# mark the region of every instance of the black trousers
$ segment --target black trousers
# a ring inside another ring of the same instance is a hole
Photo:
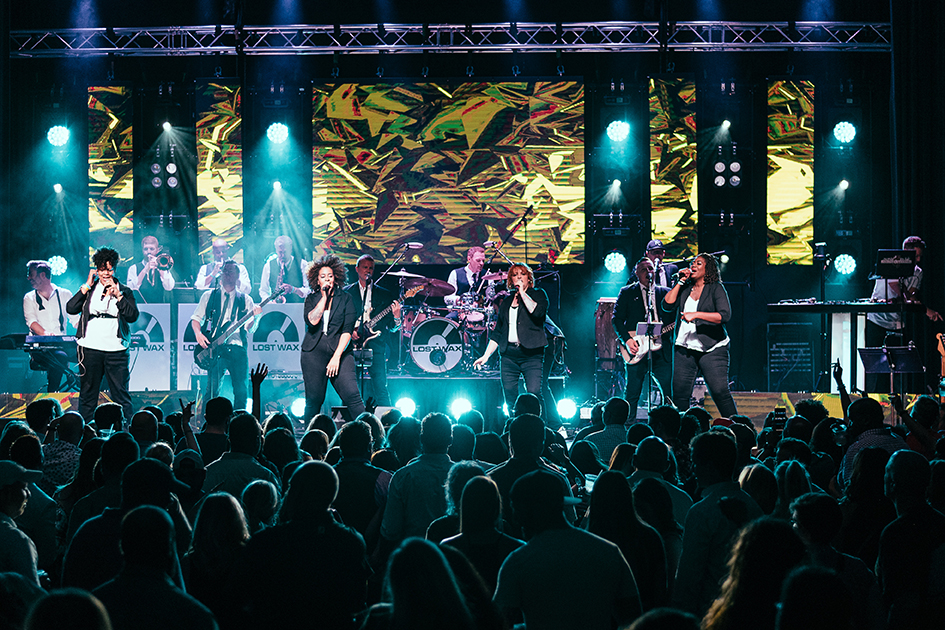
[[[518,394],[519,375],[524,378],[526,391],[542,398],[543,357],[545,348],[527,349],[520,346],[509,345],[505,352],[501,354],[500,376],[506,403],[511,414]]]
[[[47,349],[30,350],[30,358],[40,370],[47,372],[47,392],[52,393],[61,391],[61,387],[63,375],[68,366],[69,358],[65,351],[49,348]]]
[[[630,413],[629,417],[631,423],[636,421],[638,404],[645,385],[650,365],[649,357],[645,357],[634,365],[626,365],[626,383],[625,398],[630,406]],[[673,366],[671,360],[667,360],[664,349],[655,352],[651,351],[653,375],[656,379],[662,391],[664,404],[669,404],[672,393],[672,382]]]
[[[219,358],[209,372],[208,379],[209,396],[213,398],[219,396],[224,373],[229,370],[233,391],[233,401],[235,409],[242,409],[248,399],[248,391],[247,380],[249,372],[247,351],[245,347],[232,344],[224,344],[214,350],[215,355]]]
[[[387,368],[388,360],[388,346],[384,339],[386,335],[382,334],[380,337],[366,344],[366,348],[372,350],[372,362],[368,370],[371,380],[373,395],[376,405],[381,406],[391,406],[391,399],[388,386],[388,372]]]
[[[80,370],[80,382],[79,411],[86,422],[91,421],[98,402],[103,377],[107,380],[111,401],[121,404],[126,422],[130,421],[134,412],[129,391],[130,376],[129,363],[130,350],[114,351],[101,351],[79,346],[78,351]]]
[[[713,400],[721,416],[727,418],[737,413],[737,408],[728,386],[729,346],[725,345],[707,353],[693,350],[679,346],[674,346],[673,400],[680,410],[686,410],[689,406],[696,376],[700,371]]]
[[[300,359],[306,398],[305,423],[320,412],[325,399],[327,387],[329,380],[345,406],[347,406],[352,420],[365,411],[365,407],[357,387],[355,362],[352,352],[343,353],[340,363],[338,374],[330,379],[327,375],[327,365],[334,353],[326,344],[320,344],[310,351],[302,351]]]

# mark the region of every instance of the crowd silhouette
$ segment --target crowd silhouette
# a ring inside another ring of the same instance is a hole
[[[843,418],[833,418],[818,400],[799,401],[782,428],[772,414],[757,428],[745,415],[714,419],[702,408],[655,407],[641,423],[629,417],[630,404],[618,397],[596,404],[588,426],[561,433],[546,428],[537,396],[522,394],[503,427],[475,410],[455,419],[436,411],[417,419],[392,410],[380,417],[367,412],[341,426],[320,414],[303,426],[282,412],[261,416],[260,384],[268,371],[261,365],[252,371],[253,410],[237,410],[226,397],[207,400],[197,420],[193,403],[142,408],[127,419],[120,404],[103,404],[87,419],[47,397],[29,403],[24,419],[3,419],[0,437],[0,629],[300,628],[377,629],[601,629],[669,630],[920,629],[942,627],[945,610],[945,414],[939,401],[924,395],[908,406],[896,398],[888,410],[871,398],[845,400]]]

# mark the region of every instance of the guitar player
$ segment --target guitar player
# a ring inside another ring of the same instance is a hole
[[[387,381],[387,364],[389,351],[396,351],[396,335],[390,335],[400,329],[401,321],[401,305],[394,298],[393,294],[373,282],[375,262],[373,257],[366,254],[359,258],[356,267],[358,281],[343,288],[352,298],[359,319],[351,338],[355,347],[370,349],[373,355],[371,365],[368,369],[372,385],[373,397],[377,406],[390,406],[391,402]],[[389,306],[392,310],[374,326],[374,331],[381,334],[371,339],[372,333],[364,328],[363,323],[369,321]]]
[[[638,402],[650,368],[650,357],[645,355],[633,365],[628,362],[641,351],[641,343],[646,348],[654,342],[662,344],[658,350],[650,351],[653,373],[664,394],[663,400],[667,402],[671,391],[672,375],[672,334],[668,330],[655,338],[636,337],[638,323],[659,321],[660,305],[669,289],[654,283],[655,266],[647,256],[637,262],[635,269],[637,281],[622,288],[619,293],[612,316],[612,323],[623,355],[625,350],[626,374],[626,385],[625,398],[629,404],[631,422],[635,421]],[[646,317],[649,305],[650,318]],[[661,328],[658,324],[656,330],[658,334]]]
[[[216,360],[209,370],[208,399],[219,396],[220,385],[225,371],[229,371],[233,390],[234,409],[243,409],[248,398],[247,380],[249,373],[247,349],[247,333],[253,331],[258,324],[261,309],[255,305],[250,295],[236,290],[241,272],[236,261],[228,260],[223,264],[220,276],[220,286],[203,293],[191,319],[191,325],[199,345],[205,349],[231,324],[251,312],[256,316],[247,321],[239,333],[231,335],[214,353]]]

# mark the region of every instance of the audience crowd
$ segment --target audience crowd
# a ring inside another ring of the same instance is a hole
[[[253,412],[237,410],[226,397],[207,400],[197,423],[193,403],[180,401],[179,410],[148,406],[126,419],[119,404],[102,404],[90,419],[62,409],[55,398],[40,398],[27,405],[25,419],[4,419],[0,436],[0,630],[195,628],[469,629],[656,630],[932,629],[945,624],[945,407],[932,397],[918,397],[909,408],[896,398],[889,414],[877,400],[844,396],[843,418],[830,417],[821,401],[798,401],[786,422],[773,411],[759,428],[748,417],[713,418],[702,408],[655,407],[641,423],[629,417],[631,405],[619,397],[595,405],[590,424],[573,433],[550,431],[543,421],[540,399],[522,394],[504,427],[494,432],[475,409],[456,419],[435,411],[418,420],[393,410],[379,417],[368,412],[340,426],[321,414],[302,427],[282,412],[260,419],[259,385],[268,370],[253,370]]]

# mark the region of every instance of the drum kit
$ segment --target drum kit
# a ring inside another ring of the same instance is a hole
[[[417,287],[422,287],[418,294],[424,298],[423,304],[415,305],[405,304],[402,308],[401,349],[398,357],[400,369],[404,366],[403,348],[406,349],[415,366],[423,372],[434,374],[446,373],[457,368],[472,372],[472,363],[483,353],[488,342],[488,335],[495,325],[497,305],[493,305],[496,296],[490,291],[484,291],[485,297],[473,292],[460,295],[452,306],[444,307],[429,306],[424,302],[428,298],[439,298],[451,295],[456,291],[448,282],[415,274],[403,270],[387,274],[399,277],[403,291]],[[488,282],[505,279],[505,273],[495,273],[482,277],[483,285],[489,287]]]

